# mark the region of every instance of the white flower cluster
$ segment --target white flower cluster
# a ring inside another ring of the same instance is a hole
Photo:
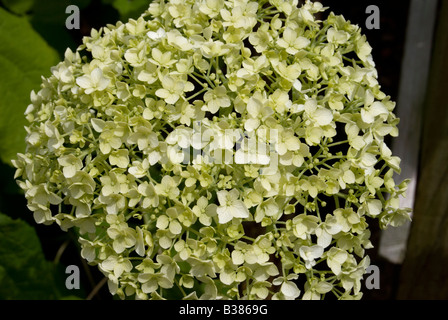
[[[171,0],[152,3],[139,19],[107,26],[85,38],[76,52],[67,50],[63,61],[53,68],[51,76],[43,80],[40,91],[31,95],[32,104],[27,108],[27,150],[14,161],[18,182],[38,223],[50,224],[56,222],[64,230],[72,228],[78,233],[82,256],[92,265],[97,265],[107,278],[110,291],[122,298],[155,299],[320,299],[331,293],[339,299],[361,298],[361,278],[370,262],[365,250],[371,247],[368,220],[377,219],[382,227],[399,224],[409,218],[409,210],[398,207],[398,197],[405,192],[407,181],[396,185],[392,174],[399,171],[400,160],[391,154],[384,137],[397,135],[398,119],[393,115],[394,104],[380,89],[370,47],[359,27],[332,13],[323,21],[316,20],[325,10],[320,3],[308,1],[298,8],[298,0]],[[276,166],[257,152],[261,144],[276,156]],[[214,161],[223,155],[238,158],[247,155],[250,161]],[[258,144],[249,143],[258,136]]]

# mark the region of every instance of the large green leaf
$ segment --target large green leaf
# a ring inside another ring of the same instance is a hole
[[[17,153],[25,151],[25,133],[24,126],[28,124],[23,114],[30,102],[30,91],[39,89],[42,74],[47,77],[50,73],[50,67],[59,61],[59,57],[56,51],[50,47],[32,27],[26,17],[18,17],[0,8],[0,69],[2,73],[0,77],[0,159],[8,163],[14,158]]]
[[[144,10],[146,10],[151,2],[151,0],[103,0],[104,3],[111,4],[119,12],[121,21],[125,21],[131,18],[138,18]]]
[[[0,213],[0,300],[13,299],[57,299],[59,295],[55,281],[55,276],[57,272],[56,267],[45,259],[40,243],[39,239],[35,232],[34,228],[23,221],[18,219],[15,220],[5,215]]]
[[[30,10],[31,10],[34,4],[34,0],[1,0],[0,2],[7,8],[13,12],[20,15],[24,14]]]

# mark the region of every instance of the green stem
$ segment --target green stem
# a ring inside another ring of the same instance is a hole
[[[179,281],[175,278],[174,280],[177,286],[181,292],[184,297],[188,296],[187,295],[183,288],[182,287],[179,283]]]
[[[341,141],[333,143],[327,145],[327,147],[333,147],[339,145],[344,144],[349,142],[349,140],[343,140],[345,141]]]

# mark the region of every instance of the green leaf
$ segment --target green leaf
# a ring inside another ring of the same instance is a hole
[[[31,10],[34,4],[34,0],[1,0],[1,3],[8,9],[14,13],[21,15],[22,15],[26,13],[30,10]]]
[[[0,157],[2,161],[9,163],[17,153],[25,151],[25,139],[26,133],[23,127],[28,124],[23,114],[30,102],[30,91],[39,89],[42,74],[47,77],[50,73],[50,67],[56,64],[59,60],[57,52],[49,46],[31,26],[27,18],[14,16],[0,7],[0,69],[2,73],[0,80]]]
[[[105,2],[107,3],[111,2],[113,7],[118,11],[120,15],[120,19],[123,21],[127,20],[130,18],[138,18],[142,12],[148,8],[151,1],[147,0],[109,0]]]
[[[29,300],[34,299],[57,299],[58,295],[54,279],[55,271],[55,266],[46,260],[42,251],[39,239],[33,228],[25,222],[19,219],[14,220],[7,216],[0,213],[0,299],[4,300],[13,299]]]

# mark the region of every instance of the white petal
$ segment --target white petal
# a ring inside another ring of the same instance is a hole
[[[372,112],[375,116],[382,114],[387,114],[389,113],[387,109],[384,104],[378,101],[377,101],[373,103],[370,108]]]
[[[182,227],[180,223],[177,221],[175,220],[170,223],[169,228],[170,232],[176,235],[180,234],[182,231]]]
[[[167,228],[169,224],[169,220],[167,216],[163,215],[161,216],[159,216],[159,217],[156,224],[157,228],[161,229],[165,229]]]
[[[295,42],[295,48],[300,49],[307,47],[311,42],[310,40],[304,37],[300,36]]]
[[[95,131],[100,133],[101,131],[102,133],[104,126],[105,128],[106,123],[105,121],[100,119],[94,118],[92,118],[91,121],[92,126]]]
[[[370,215],[375,216],[376,216],[381,213],[382,209],[382,204],[380,200],[376,199],[371,199],[367,201],[367,209]]]
[[[331,123],[333,119],[333,115],[331,111],[328,109],[323,108],[319,108],[313,113],[313,117],[319,125],[323,126]]]
[[[239,200],[233,203],[232,210],[233,217],[240,218],[248,218],[249,216],[249,212],[243,201]]]
[[[85,89],[90,88],[92,87],[92,83],[90,77],[88,76],[83,76],[76,79],[76,82],[80,87]]]
[[[228,192],[225,190],[221,190],[217,192],[217,196],[220,204],[223,205],[227,204],[226,203],[226,199]]]
[[[76,172],[77,171],[75,166],[71,165],[63,168],[63,174],[65,178],[73,178],[71,177],[75,176]]]
[[[297,80],[294,81],[293,86],[296,90],[300,92],[302,89],[302,85],[301,81],[297,79]]]
[[[313,99],[310,99],[306,101],[304,105],[304,109],[307,114],[312,114],[317,108],[317,101]]]
[[[219,221],[219,223],[223,224],[228,222],[232,220],[233,218],[233,217],[230,211],[227,207],[218,207],[217,210]]]
[[[145,252],[145,247],[142,230],[138,227],[136,227],[137,235],[136,243],[135,247],[135,251],[138,255],[143,256],[144,256]]]
[[[97,90],[101,91],[107,88],[110,82],[110,80],[106,78],[102,77],[100,81],[97,86]]]
[[[362,121],[368,124],[373,123],[374,119],[374,116],[370,110],[362,109],[361,110],[361,117]]]
[[[281,291],[285,296],[295,298],[299,296],[300,295],[300,291],[295,283],[290,281],[286,281],[288,282],[284,282],[281,287]]]
[[[246,122],[244,124],[245,129],[250,132],[254,130],[259,127],[260,123],[260,120],[258,119],[251,119],[253,118],[246,120]]]
[[[244,256],[241,251],[235,250],[231,253],[232,261],[235,265],[239,265],[244,263]]]
[[[237,200],[239,197],[239,193],[237,189],[232,189],[231,192],[230,190],[228,195],[231,200]]]
[[[91,80],[93,84],[99,84],[103,77],[103,74],[101,69],[99,68],[95,68],[91,73]]]
[[[315,260],[316,259],[321,257],[324,251],[322,247],[318,245],[315,245],[311,247],[311,250],[312,256]]]
[[[318,229],[316,230],[316,234],[318,237],[317,244],[322,247],[325,248],[329,246],[331,244],[332,236],[327,232],[323,229]]]

